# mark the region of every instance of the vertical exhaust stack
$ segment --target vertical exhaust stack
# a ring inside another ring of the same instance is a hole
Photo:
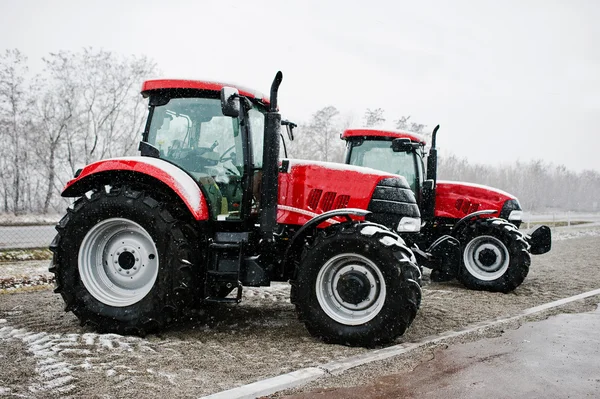
[[[437,181],[437,158],[436,139],[437,133],[439,129],[439,124],[434,129],[432,133],[432,143],[427,160],[427,179],[434,180],[434,186]]]
[[[278,201],[278,161],[280,146],[281,115],[278,111],[278,106],[277,102],[278,90],[283,78],[282,72],[280,70],[276,75],[271,86],[270,97],[270,107],[265,116],[264,137],[263,164],[263,168],[261,190],[261,205],[262,211],[260,217],[260,224],[263,239],[267,241],[273,241],[273,233],[276,226],[277,209]]]

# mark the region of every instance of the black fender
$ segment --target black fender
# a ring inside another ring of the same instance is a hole
[[[452,237],[457,237],[461,232],[468,224],[470,221],[478,219],[481,215],[489,215],[497,212],[497,210],[483,210],[479,211],[473,212],[465,216],[458,221],[453,227],[451,233]]]
[[[283,262],[282,274],[286,276],[286,271],[289,270],[290,264],[293,264],[294,259],[299,259],[307,237],[314,236],[317,230],[317,226],[333,217],[346,217],[348,223],[352,221],[351,215],[360,216],[365,216],[371,213],[370,211],[356,208],[345,208],[341,209],[337,209],[326,212],[312,218],[297,231],[291,239],[285,251]],[[296,271],[294,271],[294,276],[295,278]]]
[[[537,227],[531,231],[527,232],[526,237],[530,245],[530,254],[537,255],[546,253],[551,250],[552,243],[551,236],[551,232],[550,227],[543,225]]]

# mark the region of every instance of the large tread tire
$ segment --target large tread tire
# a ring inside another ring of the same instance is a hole
[[[458,280],[469,289],[508,293],[512,291],[522,284],[528,274],[531,261],[529,250],[529,245],[524,234],[515,226],[504,219],[496,218],[478,219],[465,228],[458,237],[461,243],[461,264],[458,274]],[[489,253],[500,253],[506,259],[496,265],[492,264],[489,269],[481,268],[481,265],[487,266],[482,261],[475,258],[478,248],[485,244],[490,248]]]
[[[422,270],[416,264],[414,255],[399,236],[381,225],[369,222],[353,222],[334,225],[319,232],[314,240],[307,246],[302,255],[296,279],[291,282],[291,300],[295,304],[298,316],[311,334],[327,342],[353,346],[363,346],[370,347],[389,343],[404,333],[416,316],[421,300],[421,284]],[[333,259],[347,254],[366,259],[380,271],[385,285],[385,296],[382,301],[382,305],[373,318],[361,324],[342,323],[333,319],[324,309],[317,296],[319,272]]]
[[[107,186],[93,190],[91,195],[85,195],[76,201],[56,227],[58,232],[50,247],[53,253],[53,259],[49,270],[57,275],[55,292],[60,293],[66,305],[64,311],[72,311],[78,318],[82,326],[87,325],[100,332],[140,335],[161,330],[181,317],[185,308],[192,304],[198,284],[198,276],[196,254],[193,244],[183,231],[192,231],[193,228],[173,217],[174,209],[154,199],[151,194],[125,186],[111,188]],[[83,241],[89,231],[100,223],[113,218],[119,218],[136,223],[146,231],[154,242],[157,251],[158,267],[156,278],[148,293],[136,302],[126,306],[118,306],[98,299],[92,295],[82,280],[79,267],[79,252]]]

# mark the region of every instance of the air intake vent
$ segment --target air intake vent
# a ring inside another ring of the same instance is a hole
[[[464,214],[468,214],[476,211],[479,209],[480,205],[479,203],[472,203],[470,200],[466,199],[458,199],[455,205],[456,209],[464,213]]]
[[[318,189],[312,189],[310,193],[308,198],[308,202],[307,204],[310,210],[316,210],[317,207],[322,194],[322,190]]]
[[[332,209],[336,194],[335,192],[326,192],[323,198],[321,205],[321,207],[324,212],[328,211]]]
[[[339,195],[336,200],[334,208],[336,209],[345,208],[346,208],[349,202],[350,198],[350,196],[348,195]]]

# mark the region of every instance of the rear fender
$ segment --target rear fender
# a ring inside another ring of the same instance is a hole
[[[149,183],[158,188],[164,186],[178,196],[196,220],[208,220],[209,214],[206,200],[199,187],[192,177],[176,166],[163,160],[149,157],[126,157],[102,160],[86,166],[77,176],[66,184],[61,196],[66,197],[78,197],[83,195],[88,191],[101,185],[113,185],[117,183],[131,182],[138,183]]]
[[[344,208],[329,211],[314,217],[305,224],[295,233],[287,247],[284,255],[283,274],[285,275],[290,266],[288,265],[293,264],[295,259],[299,259],[305,242],[307,238],[316,234],[317,228],[322,222],[336,223],[340,223],[335,220],[329,220],[333,217],[346,217],[347,221],[352,221],[351,215],[363,217],[371,213],[370,211],[354,208]],[[296,271],[294,271],[294,276],[295,278]]]

